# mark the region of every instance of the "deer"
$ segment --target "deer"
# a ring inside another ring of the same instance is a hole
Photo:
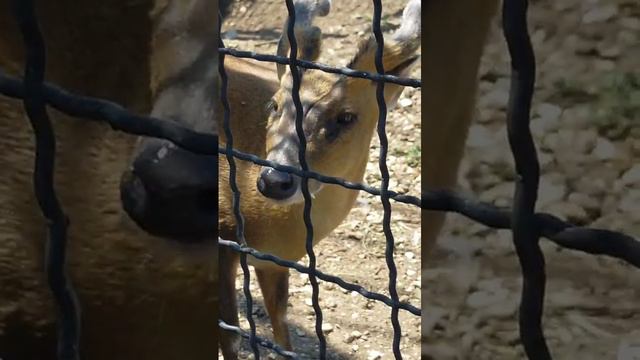
[[[58,144],[55,179],[56,190],[70,222],[67,253],[67,271],[77,294],[81,313],[79,356],[85,359],[158,360],[209,359],[217,353],[217,270],[216,222],[212,217],[206,227],[207,237],[198,243],[171,242],[145,231],[130,220],[123,209],[120,186],[122,178],[138,141],[136,137],[109,130],[108,125],[72,118],[56,111],[50,110]],[[160,118],[180,120],[182,126],[197,128],[193,123],[206,124],[198,130],[213,132],[213,115],[208,111],[211,100],[178,93],[185,87],[205,92],[217,85],[217,1],[205,0],[77,1],[64,0],[55,2],[37,2],[36,10],[48,50],[46,80],[74,93],[105,98],[125,106],[132,113],[153,115]],[[0,169],[0,359],[53,359],[56,353],[56,312],[46,280],[44,260],[46,225],[35,200],[31,176],[34,158],[32,135],[21,101],[0,96]],[[12,76],[21,77],[24,58],[22,38],[8,0],[0,3],[0,70]],[[165,104],[175,92],[191,107],[167,110]]]
[[[376,101],[376,82],[327,73],[317,70],[301,70],[301,88],[300,95],[305,115],[303,121],[307,145],[306,157],[310,170],[354,182],[362,182],[378,117]],[[241,195],[240,208],[245,220],[245,235],[248,245],[262,252],[269,253],[289,261],[298,261],[306,254],[305,245],[306,232],[303,216],[304,201],[301,189],[301,178],[275,169],[238,161],[239,184]],[[296,111],[291,97],[292,75],[289,68],[279,64],[275,69],[271,69],[271,78],[277,79],[278,89],[266,103],[267,114],[261,119],[260,129],[252,129],[254,124],[238,121],[232,123],[232,132],[238,149],[284,165],[300,168],[298,158],[299,144],[295,126]],[[289,269],[250,259],[255,271],[274,333],[275,342],[288,350],[293,350],[286,321]],[[420,35],[420,1],[408,1],[403,16],[402,25],[385,43],[383,63],[386,73],[402,77],[407,76],[419,59]],[[311,212],[314,229],[314,246],[330,234],[347,217],[359,193],[334,185],[325,185],[309,179],[309,190],[313,198]],[[326,16],[330,8],[330,1],[296,1],[298,58],[313,61],[320,56],[322,45],[320,28],[312,26],[314,16]],[[220,159],[219,164],[220,179],[219,232],[222,238],[237,240],[228,180],[228,168],[226,160]],[[220,248],[220,301],[231,309],[236,308],[235,291],[235,276],[239,256],[225,248]],[[377,46],[372,35],[361,40],[357,51],[348,68],[375,73],[374,58]],[[385,84],[385,100],[391,108],[404,90],[402,86]],[[289,46],[285,24],[276,55],[288,56]],[[222,319],[237,325],[237,312],[220,312]],[[221,335],[223,355],[230,353],[226,333]],[[254,131],[261,131],[250,143],[239,140]],[[231,69],[235,67],[228,56],[224,63]],[[220,131],[220,143],[225,145],[226,137]],[[235,80],[229,77],[230,87]]]

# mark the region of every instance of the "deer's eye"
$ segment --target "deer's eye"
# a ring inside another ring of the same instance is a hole
[[[344,126],[349,125],[355,122],[357,118],[358,117],[354,114],[349,112],[345,112],[338,115],[336,123],[341,126]]]
[[[326,136],[329,141],[332,141],[338,138],[341,132],[342,131],[357,121],[357,117],[354,113],[345,112],[340,114],[335,118],[335,122],[331,122],[327,125],[326,130]]]
[[[266,109],[267,107],[267,111],[268,111],[272,114],[273,114],[277,113],[278,109],[278,105],[276,101],[274,100],[270,100],[267,104]]]

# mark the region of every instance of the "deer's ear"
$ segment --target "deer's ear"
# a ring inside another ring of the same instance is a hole
[[[421,0],[409,0],[403,12],[402,24],[390,38],[384,38],[384,45],[382,62],[385,74],[401,77],[407,77],[410,73],[419,58],[418,49],[420,48],[421,32]],[[375,64],[376,54],[378,47],[374,37],[372,36],[361,42],[358,51],[353,59],[348,66],[353,69],[372,73],[377,73],[377,69]],[[385,86],[385,99],[390,106],[394,105],[402,91],[403,87],[388,82]]]
[[[391,39],[385,42],[383,53],[382,62],[385,74],[401,77],[408,77],[414,66],[420,57],[416,51],[419,47],[419,40],[415,39],[407,41],[398,41]],[[374,38],[370,37],[362,42],[356,55],[348,66],[353,69],[373,73],[377,73],[375,62],[377,48],[377,44]],[[404,87],[391,83],[385,83],[385,100],[389,107],[394,106]],[[347,81],[358,81],[358,79],[350,79]],[[370,82],[371,85],[376,86],[376,82]]]

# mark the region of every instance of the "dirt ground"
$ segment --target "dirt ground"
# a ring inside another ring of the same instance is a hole
[[[577,224],[622,231],[638,238],[640,233],[640,166],[637,162],[640,151],[640,5],[638,1],[613,0],[576,1],[571,0],[541,0],[530,3],[529,27],[537,57],[538,75],[533,110],[532,127],[542,169],[542,176],[537,210],[552,213]],[[450,216],[450,222],[424,273],[422,294],[427,305],[423,315],[423,335],[427,341],[423,349],[435,359],[524,359],[523,351],[518,338],[517,311],[521,286],[520,269],[508,231],[489,230],[459,216]],[[554,359],[640,359],[640,272],[629,265],[613,259],[564,250],[542,239],[548,281],[543,326]],[[465,168],[461,175],[461,186],[472,196],[499,205],[508,205],[513,193],[513,162],[506,139],[504,106],[508,95],[510,60],[497,22],[483,61],[477,117],[470,133]]]
[[[388,295],[388,272],[384,256],[385,240],[382,230],[382,207],[378,198],[361,193],[356,206],[343,224],[315,248],[319,269],[323,272],[341,277],[349,282],[358,284],[369,290]],[[320,302],[323,312],[329,359],[393,359],[391,345],[393,332],[390,320],[391,309],[382,303],[368,300],[357,293],[349,293],[336,285],[320,282]],[[388,132],[390,147],[388,163],[392,178],[390,188],[402,192],[420,196],[420,90],[406,88],[396,108],[388,112]],[[224,46],[273,55],[287,14],[284,0],[261,0],[256,2],[238,1],[223,27]],[[372,4],[367,1],[334,1],[329,17],[318,19],[317,23],[323,30],[324,47],[319,62],[344,68],[355,53],[358,40],[370,31]],[[420,303],[420,209],[392,202],[392,228],[396,243],[395,258],[398,271],[398,291],[401,299],[419,307]],[[303,360],[318,358],[314,311],[310,305],[311,287],[307,276],[292,271],[290,303],[288,313],[293,345]],[[401,346],[404,359],[418,359],[420,355],[420,318],[402,310],[399,317],[403,336]],[[383,29],[387,35],[399,26],[404,1],[383,1]],[[257,303],[254,312],[259,334],[271,339],[271,330],[257,282],[252,281],[252,294]],[[365,182],[373,186],[380,186],[378,162],[378,138],[374,136]],[[243,358],[252,358],[248,351],[248,346],[245,341]],[[410,76],[420,78],[419,65]],[[240,324],[245,330],[250,327],[243,317]],[[242,278],[240,274],[236,285],[240,290]],[[244,298],[239,291],[241,306],[244,307]],[[307,264],[306,256],[300,263]]]
[[[542,170],[537,210],[549,212],[580,225],[623,231],[635,237],[640,235],[640,145],[640,4],[635,0],[537,0],[530,3],[529,27],[537,58],[537,82],[532,115],[532,126]],[[422,321],[423,350],[434,359],[524,359],[518,337],[517,308],[521,284],[520,271],[508,231],[495,231],[453,214],[423,274],[421,290],[419,210],[393,203],[393,224],[401,297],[417,305],[424,296],[426,305]],[[620,261],[562,249],[542,239],[548,281],[543,326],[554,359],[640,359],[640,271]],[[460,183],[467,195],[499,205],[509,204],[513,191],[513,162],[506,139],[505,108],[509,84],[509,58],[497,19],[483,59],[477,115],[470,133]],[[388,293],[379,199],[363,194],[347,220],[316,248],[320,269],[377,292]],[[390,308],[322,282],[320,295],[331,359],[392,359]],[[391,187],[415,195],[420,194],[420,90],[406,89],[398,106],[389,113]],[[282,0],[263,0],[253,3],[239,1],[223,28],[226,46],[273,54],[287,12]],[[344,67],[354,52],[357,38],[370,30],[371,2],[337,0],[328,18],[318,21],[325,34],[325,50],[319,61]],[[292,273],[292,291],[289,312],[294,347],[305,358],[318,358],[313,311],[308,304],[311,289],[306,276]],[[421,323],[417,317],[401,311],[403,358],[418,359],[420,354]],[[389,31],[397,27],[403,1],[383,1],[384,27]],[[272,336],[258,290],[254,282],[255,314],[261,336]],[[378,141],[374,138],[366,182],[379,186],[377,161]],[[420,79],[420,67],[411,75]]]

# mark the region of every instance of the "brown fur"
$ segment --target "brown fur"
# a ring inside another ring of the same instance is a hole
[[[64,209],[71,219],[69,232],[68,269],[79,296],[82,312],[81,357],[90,360],[111,359],[209,359],[216,354],[217,321],[215,292],[217,275],[211,259],[216,257],[215,247],[203,249],[208,256],[196,260],[186,252],[167,253],[159,245],[165,240],[153,239],[133,226],[124,226],[126,217],[121,209],[119,191],[120,176],[130,158],[135,137],[112,131],[105,125],[69,118],[50,110],[58,140],[56,186]],[[106,2],[64,0],[53,2],[38,2],[38,12],[48,51],[47,80],[80,93],[114,100],[139,113],[147,113],[151,110],[152,95],[150,86],[170,86],[172,72],[185,66],[173,55],[178,48],[190,50],[206,39],[216,40],[214,23],[216,2],[201,0],[188,1],[162,0],[131,1],[115,0]],[[20,102],[0,97],[0,166],[2,173],[0,180],[0,357],[7,359],[53,359],[55,352],[55,312],[43,270],[45,224],[34,199],[31,177],[33,165],[33,136]],[[7,1],[0,4],[0,67],[16,76],[22,71],[23,47]],[[191,10],[191,16],[164,16],[164,7],[172,8],[177,15]],[[173,23],[174,27],[162,27],[163,21]],[[188,34],[178,41],[179,34]],[[189,55],[182,58],[189,63]]]
[[[430,189],[452,189],[456,186],[459,166],[463,155],[468,129],[473,118],[480,60],[489,30],[491,21],[497,9],[498,0],[464,1],[435,0],[426,2],[423,14],[423,44],[425,51],[422,60],[423,92],[425,96],[423,100],[422,159],[423,176],[422,181],[423,192]],[[423,268],[444,223],[446,213],[440,212],[424,211],[422,218],[422,264]]]

